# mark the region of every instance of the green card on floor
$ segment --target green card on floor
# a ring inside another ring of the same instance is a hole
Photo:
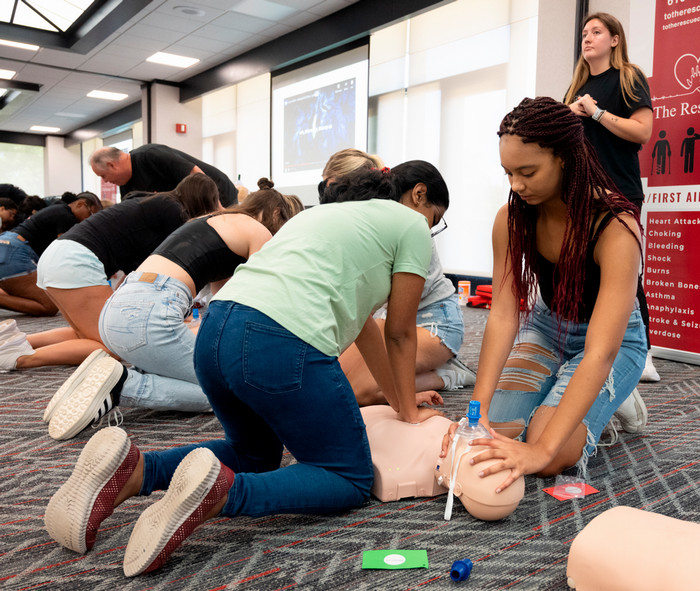
[[[426,550],[378,550],[374,551],[363,551],[362,569],[398,569],[421,568],[428,568],[428,558]]]

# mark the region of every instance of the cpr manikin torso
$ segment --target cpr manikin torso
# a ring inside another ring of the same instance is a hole
[[[436,457],[439,453],[442,439],[451,423],[446,417],[435,416],[421,423],[414,425],[401,421],[395,411],[388,405],[376,405],[361,408],[369,441],[374,471],[374,482],[371,493],[381,501],[391,501],[409,497],[435,496],[446,493],[446,489],[438,484],[433,476]]]
[[[573,541],[568,558],[567,573],[569,587],[578,591],[590,591],[602,589],[609,591],[683,591],[700,588],[700,524],[679,520],[643,510],[620,506],[606,511],[592,520]]]
[[[444,459],[439,458],[442,439],[452,421],[438,415],[416,425],[403,422],[389,406],[370,406],[361,409],[366,426],[371,450],[375,477],[372,494],[383,501],[388,501],[417,496],[434,496],[447,493],[451,479],[452,467],[451,453]],[[495,490],[507,476],[507,471],[480,479],[477,473],[494,461],[490,460],[475,466],[469,465],[469,459],[484,449],[474,448],[464,455],[459,463],[455,482],[454,493],[474,517],[487,520],[501,519],[513,512],[524,494],[524,481],[522,477],[502,493],[496,494]],[[456,453],[458,458],[468,443],[463,440],[458,442]]]

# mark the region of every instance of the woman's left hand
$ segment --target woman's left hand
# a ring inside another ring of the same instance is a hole
[[[588,94],[576,98],[578,99],[570,105],[571,110],[578,115],[584,117],[589,117],[593,115],[597,108],[597,101]]]
[[[521,476],[539,472],[551,463],[552,459],[546,451],[535,443],[525,443],[514,440],[499,434],[495,430],[489,429],[493,439],[479,439],[473,440],[472,445],[477,446],[483,446],[489,448],[475,456],[470,463],[475,465],[485,460],[492,459],[498,459],[503,460],[484,469],[479,475],[483,477],[511,468],[511,473],[499,486],[496,490],[497,494],[504,490]]]
[[[426,403],[431,406],[436,405],[443,405],[443,399],[441,395],[437,392],[433,390],[416,392],[416,406],[420,406],[421,404]]]

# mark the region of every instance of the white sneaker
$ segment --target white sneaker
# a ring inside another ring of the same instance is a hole
[[[615,415],[620,421],[623,430],[629,433],[641,433],[646,425],[648,418],[648,413],[647,408],[636,387],[616,411]]]
[[[0,337],[0,373],[8,372],[16,369],[16,364],[17,360],[20,356],[33,354],[34,350],[28,342],[26,334],[21,332],[11,334]]]
[[[435,373],[443,380],[445,386],[439,390],[454,390],[475,384],[476,375],[456,357],[453,357],[440,367],[435,369]]]
[[[647,354],[646,359],[645,366],[639,381],[652,382],[656,382],[660,381],[660,376],[653,363],[652,355],[650,351]]]
[[[98,422],[101,418],[109,413],[117,404],[112,395],[113,390],[119,385],[118,391],[120,391],[126,376],[126,369],[122,364],[111,357],[107,356],[96,361],[89,372],[80,383],[55,409],[49,423],[48,433],[53,439],[60,440],[71,439],[92,423]]]
[[[82,381],[89,372],[96,361],[108,356],[108,353],[102,349],[97,349],[91,353],[69,377],[55,393],[45,409],[43,416],[43,420],[46,424],[49,422],[55,410],[58,406]]]
[[[0,322],[0,340],[2,340],[6,337],[20,333],[20,331],[14,319],[7,319]]]

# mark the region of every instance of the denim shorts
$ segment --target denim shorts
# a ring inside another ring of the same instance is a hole
[[[526,426],[539,406],[557,407],[573,374],[583,357],[588,323],[562,323],[562,334],[560,343],[558,317],[539,300],[526,324],[521,329],[515,344],[532,343],[540,346],[546,351],[539,354],[522,352],[511,353],[511,357],[530,360],[544,367],[545,373],[517,368],[504,368],[501,379],[527,383],[533,390],[496,390],[490,405],[488,414],[490,422],[523,422]],[[646,360],[646,341],[643,322],[637,305],[631,314],[623,340],[608,377],[583,421],[587,428],[587,440],[579,466],[584,472],[588,457],[594,454],[602,432],[617,409],[630,394],[639,381]]]
[[[440,340],[454,355],[458,354],[462,344],[464,335],[464,326],[462,312],[458,302],[458,294],[454,294],[449,297],[418,310],[416,318],[416,326],[428,330],[432,336],[437,336]],[[375,319],[386,319],[386,307],[382,307],[375,315]]]
[[[20,239],[18,234],[9,231],[0,234],[0,280],[27,275],[37,270],[37,262],[39,257],[27,242]]]
[[[449,297],[429,305],[419,310],[416,319],[416,325],[430,331],[431,335],[437,336],[440,340],[453,354],[457,355],[463,342],[464,332],[464,326],[462,312],[458,302],[457,293]]]
[[[37,286],[43,289],[47,288],[70,289],[102,285],[109,285],[104,266],[93,252],[83,245],[71,240],[54,240],[39,258],[37,273]]]

